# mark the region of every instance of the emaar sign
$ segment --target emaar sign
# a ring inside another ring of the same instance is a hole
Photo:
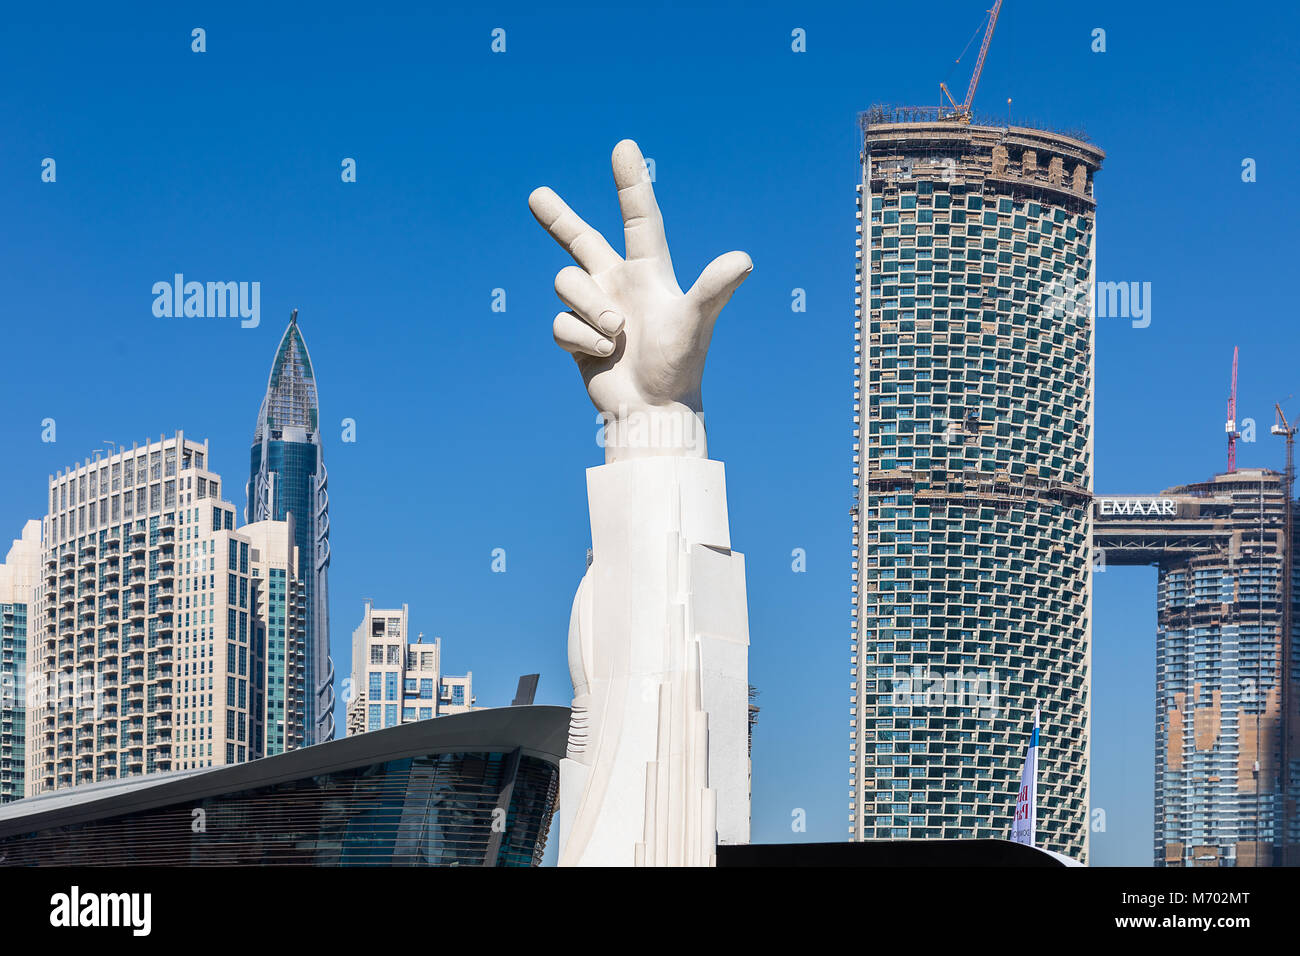
[[[1177,503],[1174,499],[1164,498],[1098,498],[1096,502],[1098,517],[1130,516],[1162,516],[1175,517],[1178,513]]]

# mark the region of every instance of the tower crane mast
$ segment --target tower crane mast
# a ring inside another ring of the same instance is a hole
[[[1236,443],[1241,434],[1237,429],[1236,415],[1238,370],[1238,347],[1234,347],[1230,391],[1227,404],[1227,420],[1225,426],[1225,431],[1227,435],[1227,473],[1231,474],[1236,471]]]

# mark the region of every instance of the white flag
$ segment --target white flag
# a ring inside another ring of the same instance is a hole
[[[1037,760],[1039,733],[1039,710],[1036,704],[1034,718],[1034,727],[1020,782],[1011,834],[1012,841],[1034,846],[1036,842],[1035,828],[1037,796]]]

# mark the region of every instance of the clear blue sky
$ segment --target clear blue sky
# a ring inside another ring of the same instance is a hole
[[[928,3],[640,4],[633,6],[497,4],[469,13],[383,3],[22,5],[9,9],[0,43],[0,318],[0,537],[41,513],[46,476],[113,440],[126,443],[178,429],[212,440],[213,461],[241,509],[254,421],[276,342],[295,306],[318,373],[331,489],[333,654],[342,674],[363,599],[410,604],[414,628],[442,637],[449,671],[473,670],[479,704],[507,704],[519,673],[541,672],[540,701],[568,703],[565,628],[589,539],[583,468],[600,462],[593,412],[572,362],[552,345],[553,274],[568,261],[527,212],[529,190],[548,183],[622,248],[608,155],[619,138],[634,137],[653,160],[674,259],[683,285],[719,252],[746,249],[756,269],[721,318],[704,381],[711,454],[727,462],[733,542],[748,558],[752,680],[763,692],[754,748],[754,840],[847,838],[849,532],[856,113],[875,101],[936,102],[939,79],[963,89],[975,48],[954,72],[952,62],[980,21],[985,0]],[[1146,493],[1222,470],[1224,405],[1232,346],[1242,346],[1240,415],[1260,422],[1259,442],[1242,446],[1242,464],[1280,466],[1281,443],[1267,434],[1273,402],[1300,391],[1290,279],[1296,269],[1296,10],[1289,5],[1005,3],[975,105],[1086,130],[1109,155],[1097,180],[1099,278],[1153,283],[1152,326],[1102,319],[1097,340],[1097,490]],[[1113,569],[1097,579],[1094,658],[1093,805],[1107,810],[1107,831],[1094,836],[1094,863],[1147,865],[1151,860],[1154,570]],[[262,326],[246,331],[235,320],[154,319],[150,286],[178,271],[193,279],[260,281]],[[207,29],[207,53],[190,52],[191,28]],[[357,159],[358,183],[340,182],[342,158]],[[357,420],[358,442],[340,443],[341,419]],[[793,548],[807,549],[808,573],[791,573]],[[40,182],[42,158],[57,160],[57,183]],[[40,442],[42,419],[57,420],[57,444]],[[1258,182],[1241,182],[1242,158],[1257,160]],[[507,573],[489,571],[495,547],[507,549]],[[793,288],[806,289],[808,312],[790,312]],[[494,27],[506,29],[507,53],[489,51]],[[807,811],[807,834],[791,834],[793,809]],[[793,28],[807,30],[807,53],[790,51]],[[1095,27],[1106,29],[1107,52],[1090,52]],[[506,313],[490,311],[495,288],[506,289]]]

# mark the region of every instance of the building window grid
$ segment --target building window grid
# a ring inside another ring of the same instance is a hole
[[[1028,295],[1064,273],[1059,259],[1068,254],[1083,278],[1092,221],[1087,216],[1074,219],[1076,246],[1067,253],[1062,242],[1040,251],[1038,276],[1015,290],[998,268],[1010,266],[1018,277],[1028,275],[1017,255],[981,262],[979,251],[969,250],[969,265],[948,267],[949,253],[962,247],[951,224],[960,221],[973,239],[986,224],[970,225],[953,209],[950,223],[936,223],[933,214],[919,219],[941,227],[946,236],[924,237],[925,258],[914,255],[917,199],[942,195],[944,184],[923,181],[871,197],[870,243],[863,242],[871,263],[866,322],[858,321],[858,356],[862,356],[862,326],[868,328],[868,361],[860,366],[854,406],[865,389],[869,414],[855,419],[855,460],[860,460],[861,420],[866,419],[872,471],[944,468],[945,473],[1024,471],[1024,461],[1045,461],[1051,479],[1090,488],[1090,464],[1085,453],[1090,391],[1088,315],[1066,308],[1056,319],[1061,331],[1047,335],[1048,318],[1031,308]],[[1085,625],[1048,595],[1079,591],[1086,570],[1080,560],[1054,567],[1043,546],[1080,554],[1087,543],[1087,515],[1079,508],[1055,511],[1032,505],[1000,515],[952,509],[917,522],[921,505],[907,495],[890,510],[898,522],[870,521],[871,512],[883,497],[867,493],[868,515],[854,516],[854,536],[909,571],[905,592],[884,586],[875,569],[856,577],[855,638],[860,619],[865,652],[878,645],[873,634],[915,639],[915,654],[890,654],[889,664],[953,665],[967,654],[938,653],[978,632],[990,649],[997,643],[992,623],[1016,625],[1003,641],[1032,643],[1034,625],[1046,623],[1058,655],[1082,669],[1086,647]],[[952,802],[939,827],[924,827],[925,815],[898,813],[893,800],[873,801],[854,792],[866,809],[890,807],[890,816],[869,819],[866,836],[957,836],[994,818],[986,809],[963,820],[982,800]],[[967,764],[963,740],[946,732],[941,723],[920,734],[900,767],[873,768],[885,778],[909,780],[930,766],[939,769],[934,786]],[[998,211],[1011,217],[996,237],[1030,248],[1029,213],[1042,207],[1000,196]],[[874,687],[854,703],[854,716],[890,713],[887,696]],[[1080,789],[1087,767],[1076,761],[1062,768],[1071,779],[1063,792]],[[951,428],[965,421],[972,395],[980,412],[968,434]],[[1020,558],[994,542],[1018,530]],[[1044,832],[1062,831],[1064,815],[1048,810]],[[1003,726],[989,740],[1015,741],[1022,728]],[[1005,776],[1020,757],[1003,752],[995,767]],[[987,276],[998,278],[992,310],[983,289]],[[1082,849],[1080,835],[1071,832],[1058,849]],[[881,256],[889,249],[905,251],[903,268]],[[1059,427],[1065,404],[1066,390],[1074,413],[1066,427]],[[1061,210],[1049,211],[1048,232],[1067,217]],[[982,196],[966,196],[970,209],[984,207]],[[1013,437],[1011,424],[1026,425],[1024,438]],[[997,576],[996,565],[1009,562],[1011,574]],[[1049,596],[1046,614],[1031,601]],[[858,281],[866,283],[868,269],[864,255]],[[961,639],[949,641],[953,624],[960,625]],[[1062,716],[1084,716],[1077,705]],[[875,530],[862,534],[864,517]],[[893,724],[876,719],[877,729]]]

